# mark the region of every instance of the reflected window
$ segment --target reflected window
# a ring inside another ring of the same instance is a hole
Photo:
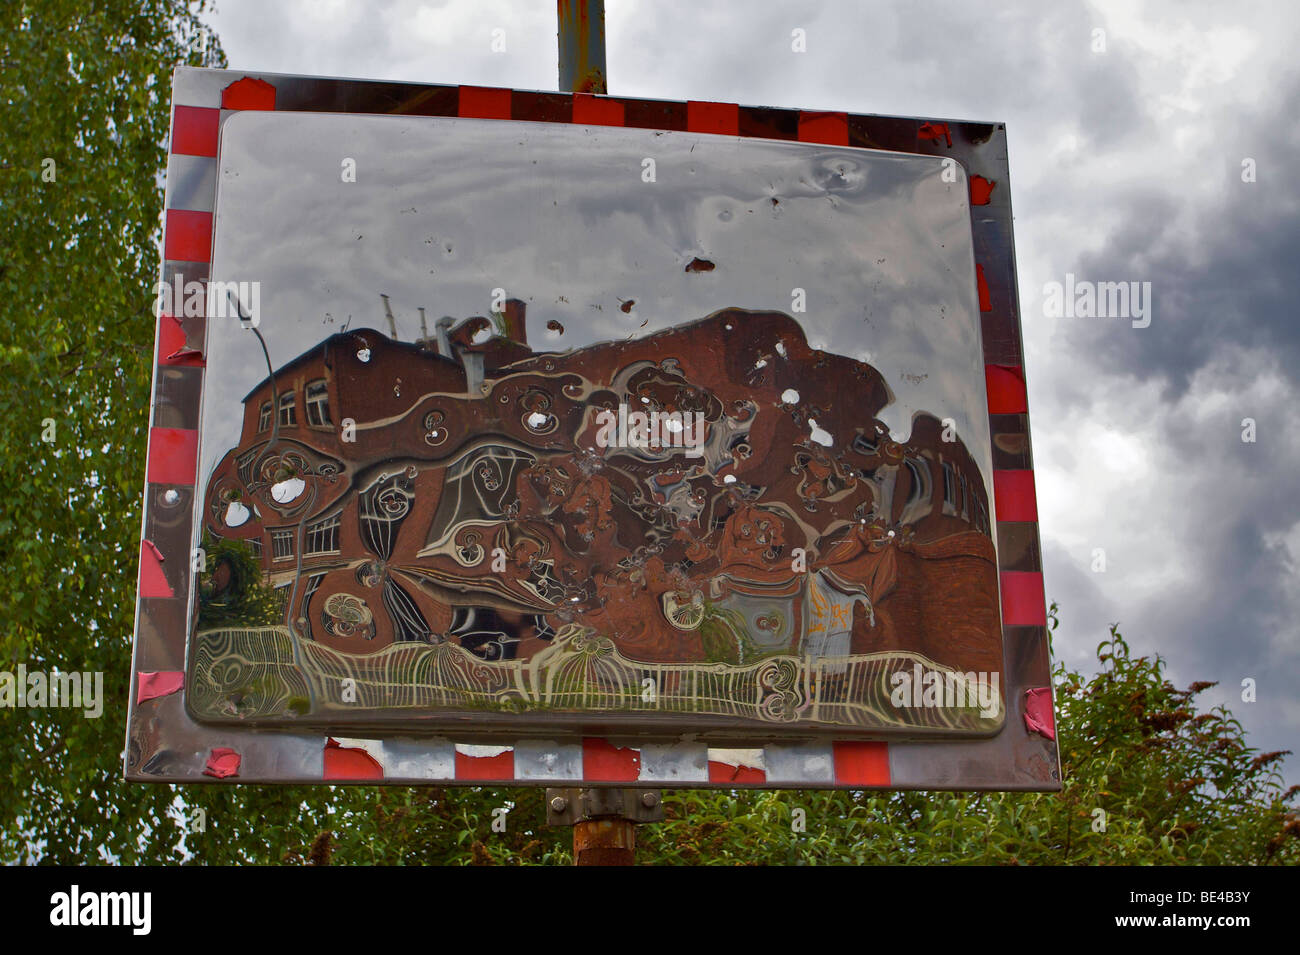
[[[322,573],[310,576],[299,606],[299,614],[300,622],[306,625],[307,631],[306,636],[310,637],[311,633],[309,610],[311,600],[319,588],[326,575]]]
[[[943,513],[955,516],[957,512],[958,488],[955,470],[950,463],[944,461],[942,465],[944,498]]]
[[[904,524],[917,522],[928,515],[931,509],[931,491],[928,462],[922,459],[908,457],[904,462],[909,478],[909,486],[907,499],[899,521]]]
[[[306,555],[326,554],[334,554],[339,552],[339,532],[341,511],[332,515],[313,525],[309,525],[307,533]]]
[[[292,584],[286,583],[275,587],[274,594],[276,605],[276,614],[282,617],[287,608]]]
[[[295,395],[292,391],[281,396],[279,400],[279,423],[281,427],[296,426]]]
[[[254,448],[237,458],[237,472],[240,480],[246,487],[251,485],[253,477],[252,469],[261,448]],[[265,406],[269,426],[269,404]]]
[[[272,530],[273,561],[291,560],[294,555],[293,547],[294,539],[294,531],[290,529]]]
[[[267,431],[271,427],[272,403],[268,401],[262,404],[260,409],[258,431],[263,432]]]
[[[245,539],[251,554],[260,561],[262,555],[262,541],[260,537]]]
[[[308,423],[314,426],[327,426],[331,424],[328,405],[327,382],[323,379],[308,383],[305,394]]]

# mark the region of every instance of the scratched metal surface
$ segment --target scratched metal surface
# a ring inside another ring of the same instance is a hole
[[[893,556],[907,534],[922,547],[990,532],[975,510],[988,507],[991,467],[966,181],[935,158],[665,132],[452,119],[241,113],[223,126],[211,280],[258,283],[256,334],[231,317],[209,319],[200,473],[205,476],[195,548],[255,530],[256,562],[292,609],[282,621],[253,613],[192,618],[192,700],[209,720],[345,724],[449,720],[469,731],[511,733],[541,717],[578,731],[629,725],[669,732],[884,732],[986,735],[1001,726],[997,705],[972,721],[888,704],[891,673],[918,663],[987,674],[1001,653],[996,614],[986,614],[983,657],[888,616],[908,578],[930,572],[920,561]],[[596,446],[589,424],[602,393],[637,411],[728,403],[707,423],[708,446],[634,455]],[[996,606],[995,558],[971,541],[931,561],[988,607]],[[593,694],[556,691],[544,683],[573,664],[558,647],[606,637],[623,670],[592,661],[581,679]],[[508,333],[478,326],[495,293],[518,302],[511,350],[497,358],[462,346]],[[969,456],[971,474],[952,477],[953,520],[931,517],[949,487],[939,465]],[[834,561],[868,522],[879,524],[875,556]],[[493,471],[452,514],[453,476],[467,468]],[[767,523],[772,547],[741,555],[728,540]],[[510,420],[515,399],[555,411],[557,429],[528,427],[531,405]],[[521,483],[545,470],[551,485],[529,514]],[[789,671],[788,704],[748,702]],[[936,626],[956,632],[975,611],[958,602]],[[934,441],[921,434],[924,415],[951,428],[953,441]],[[301,459],[302,472],[278,484],[267,469]],[[614,384],[639,361],[655,382]],[[281,646],[304,676],[275,676]],[[699,700],[695,664],[720,684]],[[357,440],[335,440],[340,422],[356,421]],[[450,337],[468,319],[466,344],[438,340],[438,328]],[[513,400],[508,382],[523,374],[529,391]],[[529,562],[489,558],[529,547]],[[413,423],[436,414],[436,440]],[[902,508],[902,482],[925,472]],[[438,538],[461,546],[439,564]],[[475,358],[485,385],[464,379]],[[328,340],[319,362],[299,357]],[[727,351],[724,363],[698,361],[711,351]],[[873,446],[895,442],[899,461]],[[343,680],[363,685],[350,701]],[[275,679],[276,696],[253,684]]]

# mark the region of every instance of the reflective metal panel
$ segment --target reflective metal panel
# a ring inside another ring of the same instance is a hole
[[[667,736],[978,736],[997,732],[1006,716],[990,440],[967,182],[959,167],[933,157],[677,132],[443,118],[241,112],[222,126],[193,547],[202,549],[190,622],[186,708],[200,722],[458,731],[472,735],[631,731]]]

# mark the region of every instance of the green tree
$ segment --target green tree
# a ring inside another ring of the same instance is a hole
[[[4,112],[0,137],[0,296],[7,305],[0,329],[0,488],[0,560],[6,585],[0,589],[0,666],[104,672],[109,707],[98,721],[66,709],[0,711],[0,840],[6,856],[22,856],[26,832],[52,861],[95,860],[102,844],[125,861],[157,857],[157,846],[136,847],[136,836],[159,823],[171,792],[125,787],[118,781],[123,727],[119,711],[127,689],[154,333],[151,286],[158,279],[161,202],[172,71],[178,65],[224,64],[216,39],[205,40],[199,18],[204,4],[182,0],[9,0],[0,6],[0,91]]]

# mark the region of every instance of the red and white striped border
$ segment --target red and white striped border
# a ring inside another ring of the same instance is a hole
[[[131,722],[157,716],[163,725],[185,721],[187,737],[208,744],[197,760],[151,772],[131,765],[128,745],[128,779],[287,781],[316,777],[333,782],[572,784],[801,788],[1058,788],[1059,768],[1050,778],[1021,766],[992,766],[988,780],[955,777],[952,746],[969,757],[980,743],[799,742],[736,750],[691,743],[621,745],[604,739],[515,741],[512,745],[488,746],[437,739],[352,739],[276,733],[274,739],[293,742],[301,775],[285,776],[286,757],[268,758],[255,732],[198,726],[177,702],[183,691],[183,671],[147,669],[141,658],[141,620],[155,602],[189,601],[163,569],[168,559],[184,566],[187,555],[163,555],[145,532],[141,550]],[[465,86],[413,86],[433,110],[419,115],[650,128],[939,154],[953,147],[950,123],[693,101],[687,103]],[[227,71],[180,69],[175,76],[163,250],[164,264],[210,268],[219,134],[223,119],[233,111],[277,109],[277,83],[295,83],[300,77],[245,76]],[[986,383],[989,415],[1028,415],[1012,254],[1004,249],[976,267],[979,310],[1005,330],[995,349],[985,334]],[[1037,566],[1037,514],[1033,471],[994,469],[994,509],[1000,533],[1012,524],[1032,525],[1034,570],[1000,568],[1003,628],[1041,628],[1042,656],[1046,659],[1046,612],[1042,575]],[[149,484],[196,490],[198,430],[152,426],[148,441],[146,507]],[[203,369],[202,355],[177,319],[163,315],[157,323],[155,395],[160,371],[170,365]],[[971,217],[976,249],[1000,248],[991,230],[1010,229],[1009,202],[1001,214]],[[874,144],[853,133],[863,123],[887,124],[891,131],[914,124],[912,141]],[[998,181],[970,170],[971,205],[987,205]],[[184,660],[185,633],[168,630],[153,635],[168,645],[168,659]],[[1008,732],[1028,735],[1019,719],[1008,679]],[[354,89],[392,85],[340,80],[312,80]],[[1043,686],[1021,687],[1024,697],[1052,692],[1044,674]],[[1040,749],[1057,760],[1054,745]]]

